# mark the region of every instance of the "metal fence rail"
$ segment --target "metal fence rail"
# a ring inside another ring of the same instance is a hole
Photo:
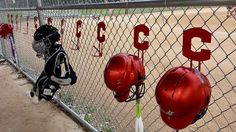
[[[155,99],[155,90],[157,83],[162,75],[169,69],[176,66],[189,66],[188,59],[182,55],[183,37],[183,31],[195,27],[200,27],[206,30],[212,34],[212,39],[211,43],[204,43],[197,39],[192,40],[192,50],[200,52],[201,49],[207,49],[211,51],[211,59],[202,63],[202,71],[208,78],[212,87],[212,95],[207,114],[201,120],[180,131],[234,131],[236,128],[236,74],[235,70],[236,60],[236,12],[232,11],[231,15],[227,18],[227,10],[226,5],[236,5],[236,1],[218,0],[211,0],[205,1],[199,0],[193,1],[187,0],[181,1],[138,1],[101,3],[103,1],[90,1],[86,3],[82,1],[72,1],[64,6],[56,1],[51,0],[47,1],[42,1],[42,6],[29,8],[13,8],[0,9],[0,22],[12,22],[8,16],[14,15],[13,23],[15,27],[14,34],[20,68],[32,77],[36,79],[43,67],[44,61],[37,58],[31,46],[32,36],[35,30],[35,25],[39,25],[39,20],[33,19],[38,16],[39,11],[42,15],[40,17],[45,24],[50,16],[53,20],[49,23],[58,28],[62,37],[60,41],[68,54],[72,65],[78,76],[78,81],[74,86],[62,88],[57,97],[76,113],[80,117],[100,131],[110,132],[111,131],[134,131],[135,114],[135,102],[123,103],[119,103],[115,100],[111,91],[107,89],[103,79],[103,73],[106,64],[110,57],[120,52],[124,53],[137,54],[136,50],[133,45],[134,35],[134,27],[143,23],[150,31],[148,36],[139,33],[139,41],[149,41],[149,47],[145,53],[144,59],[146,74],[146,92],[144,96],[141,100],[143,122],[144,122],[145,131],[172,131],[173,129],[164,124],[160,116],[160,111]],[[106,26],[105,31],[100,31],[105,37],[105,41],[101,44],[103,50],[98,50],[100,42],[97,39],[97,27],[100,22],[104,22]],[[5,50],[1,53],[10,60],[15,60],[12,56],[8,38],[0,41]],[[80,20],[82,22],[78,29],[81,33],[81,38],[76,37],[77,22]],[[194,63],[195,68],[198,63]],[[17,14],[18,20],[15,19]],[[102,56],[98,55],[102,52]],[[82,4],[75,3],[82,2]]]

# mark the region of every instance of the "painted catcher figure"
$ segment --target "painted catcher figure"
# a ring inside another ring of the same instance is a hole
[[[46,25],[41,26],[35,31],[34,36],[34,40],[32,44],[34,51],[38,54],[35,56],[39,57],[43,57],[45,61],[44,69],[39,77],[36,82],[30,93],[32,98],[36,93],[36,95],[40,101],[43,98],[48,101],[52,99],[57,90],[60,89],[60,86],[72,85],[76,83],[77,77],[71,65],[70,65],[68,57],[61,44],[57,44],[57,43],[60,39],[60,35],[57,28],[54,27],[50,25],[44,24]]]

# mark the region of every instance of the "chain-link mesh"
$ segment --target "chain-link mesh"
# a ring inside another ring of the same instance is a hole
[[[23,8],[36,7],[37,5],[37,0],[0,0],[0,8]]]
[[[235,84],[236,76],[235,68],[236,62],[236,26],[236,20],[235,13],[231,9],[232,14],[227,17],[227,9],[223,4],[222,6],[180,7],[140,8],[92,9],[76,9],[70,10],[66,9],[56,10],[43,10],[44,22],[47,23],[50,16],[52,19],[51,24],[59,29],[62,37],[60,41],[68,54],[72,65],[78,77],[77,83],[70,87],[65,87],[60,91],[59,98],[88,122],[99,130],[108,132],[113,131],[134,131],[135,115],[135,102],[119,103],[115,100],[112,92],[104,85],[103,72],[110,57],[118,53],[122,53],[137,54],[137,50],[133,47],[134,27],[140,24],[145,24],[150,30],[149,36],[140,35],[140,41],[149,41],[149,47],[145,53],[144,59],[146,74],[146,92],[144,96],[141,100],[143,122],[144,122],[145,131],[172,131],[173,129],[164,124],[160,116],[160,112],[159,107],[155,99],[155,88],[160,78],[168,69],[178,66],[189,66],[189,60],[182,55],[183,37],[183,31],[195,27],[200,27],[206,30],[212,34],[212,39],[211,43],[204,43],[199,39],[193,39],[192,51],[199,51],[202,49],[207,49],[211,51],[211,59],[202,63],[202,72],[206,75],[210,82],[212,87],[212,95],[207,114],[200,120],[186,128],[182,131],[234,131],[236,128],[236,82]],[[37,58],[31,46],[32,36],[35,30],[34,17],[37,16],[36,11],[19,11],[17,12],[14,11],[10,12],[1,12],[0,17],[2,22],[7,22],[7,14],[20,15],[22,20],[17,24],[21,24],[20,28],[14,31],[18,56],[20,62],[20,66],[27,71],[37,75],[43,68],[43,60]],[[101,44],[97,39],[97,26],[99,22],[104,22],[106,26],[106,30],[101,33],[105,35],[105,41]],[[82,22],[80,30],[82,35],[79,39],[76,36],[77,20]],[[6,38],[5,43],[8,58],[11,56],[9,42]],[[55,1],[42,1],[43,5],[52,5],[58,3]],[[100,43],[102,50],[98,47]],[[195,67],[199,63],[194,63]]]
[[[81,4],[85,4],[92,3],[90,4],[99,3],[105,3],[118,2],[135,1],[133,0],[41,0],[43,6],[62,6],[66,5]],[[22,8],[37,7],[37,0],[0,0],[0,8]],[[140,1],[142,0],[138,0]]]

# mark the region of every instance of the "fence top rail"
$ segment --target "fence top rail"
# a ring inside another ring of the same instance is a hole
[[[49,6],[43,7],[23,8],[14,8],[0,9],[0,11],[18,11],[35,10],[39,9],[40,10],[58,10],[77,9],[102,9],[121,8],[145,8],[164,7],[175,7],[194,6],[219,6],[236,5],[236,0],[191,0],[181,0],[183,1],[177,0],[145,0],[143,1],[119,2],[99,3],[87,3],[68,5],[63,5]]]
[[[0,11],[36,11],[36,7],[31,7],[33,8],[10,8],[0,9]]]

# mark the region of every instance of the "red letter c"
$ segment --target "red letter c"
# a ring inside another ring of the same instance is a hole
[[[191,49],[192,42],[191,44],[191,42],[192,38],[197,37],[201,38],[201,41],[204,42],[210,43],[211,41],[211,33],[210,33],[207,31],[201,28],[193,28],[189,29],[183,32],[183,55],[189,59],[197,61],[203,61],[208,60],[210,59],[211,51],[209,50],[203,49],[202,48],[200,52],[193,52]]]

